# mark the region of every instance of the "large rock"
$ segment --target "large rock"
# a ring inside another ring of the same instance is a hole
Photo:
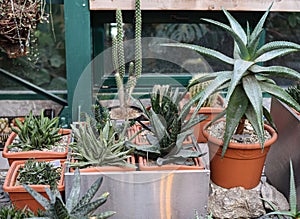
[[[261,188],[261,195],[263,199],[268,201],[269,202],[273,203],[274,206],[276,206],[277,210],[284,211],[290,210],[289,209],[289,204],[287,200],[283,194],[279,192],[276,188],[266,182],[263,182]],[[268,203],[266,201],[265,204],[265,208],[273,210],[272,209]]]
[[[211,184],[212,190],[209,199],[209,207],[208,212],[211,212],[215,218],[256,218],[266,214],[263,203],[260,197],[260,185],[254,189],[248,190],[241,187],[237,187],[230,189],[225,189],[218,186],[212,183]]]

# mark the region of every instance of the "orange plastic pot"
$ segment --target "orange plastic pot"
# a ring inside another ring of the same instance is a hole
[[[254,144],[230,143],[225,154],[223,158],[221,157],[223,144],[223,141],[214,137],[210,136],[207,131],[205,126],[203,130],[203,134],[208,140],[210,160],[211,180],[216,184],[224,188],[231,188],[240,186],[246,189],[251,189],[257,186],[260,182],[263,168],[266,157],[271,145],[275,142],[277,138],[277,134],[275,130],[268,125],[264,125],[265,130],[267,130],[271,135],[271,139],[267,140],[264,145],[264,150],[262,150],[260,144]]]
[[[224,99],[219,94],[218,99],[218,100],[220,107],[205,107],[201,107],[197,114],[203,114],[208,117],[207,118],[194,126],[193,128],[194,130],[194,135],[196,138],[198,143],[206,143],[207,141],[207,140],[203,135],[202,131],[204,126],[208,123],[220,113],[225,109],[220,106],[223,106],[224,104]],[[190,111],[186,119],[188,119],[191,117],[195,110],[195,107],[191,107]],[[187,94],[185,98],[188,99],[189,99],[189,94]],[[184,104],[183,102],[182,106]]]
[[[30,158],[41,159],[65,159],[67,158],[68,150],[68,146],[71,140],[71,129],[61,129],[60,132],[62,134],[67,134],[68,136],[68,141],[67,146],[65,152],[61,152],[41,151],[36,150],[34,151],[14,152],[9,152],[8,146],[12,144],[14,139],[18,135],[14,132],[12,132],[6,142],[2,153],[3,157],[7,158],[8,160],[9,166],[10,164],[11,166],[14,161],[22,160],[26,160]]]
[[[15,205],[17,209],[22,209],[27,206],[31,210],[35,213],[37,213],[39,209],[44,210],[44,208],[25,190],[23,186],[19,185],[16,186],[16,180],[18,175],[18,171],[21,166],[23,166],[26,161],[25,160],[21,160],[19,161],[14,161],[10,167],[7,173],[4,184],[3,185],[3,190],[9,194],[12,204],[14,204]],[[61,193],[62,196],[64,196],[64,171],[65,167],[64,164],[65,160],[60,160],[62,167],[61,177],[57,188]],[[45,188],[50,186],[46,185],[28,185],[32,188],[48,199],[48,197],[45,191]],[[38,159],[38,161],[51,161],[48,159]]]
[[[114,166],[100,166],[98,167],[92,167],[82,168],[78,170],[81,172],[123,172],[132,171],[136,171],[137,168],[124,167]],[[132,157],[127,158],[127,162],[131,164],[135,165],[135,158],[134,156],[130,156]],[[70,168],[70,172],[74,172],[75,170],[74,168]],[[75,160],[74,162],[76,162]]]

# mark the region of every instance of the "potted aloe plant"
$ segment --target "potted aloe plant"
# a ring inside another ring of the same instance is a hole
[[[98,122],[89,116],[87,114],[85,123],[80,124],[76,125],[72,124],[71,126],[74,134],[75,142],[70,145],[71,151],[71,155],[72,159],[69,165],[72,169],[78,167],[83,172],[95,172],[99,171],[103,172],[124,171],[132,171],[136,170],[135,162],[134,158],[131,154],[133,150],[127,150],[124,145],[126,136],[127,128],[126,124],[121,133],[117,133],[111,121],[108,119],[102,128],[97,127]]]
[[[30,112],[29,116],[25,117],[24,121],[16,120],[16,127],[12,127],[12,132],[6,142],[2,153],[3,157],[7,158],[10,165],[16,160],[25,160],[30,158],[51,159],[66,159],[68,151],[68,145],[70,142],[70,135],[71,131],[68,129],[63,129],[59,128],[59,118],[57,117],[50,119],[44,116],[42,112],[39,117],[35,116]]]
[[[283,89],[272,80],[271,77],[286,77],[298,80],[300,79],[300,74],[296,71],[287,67],[281,66],[263,66],[264,62],[300,50],[300,46],[294,43],[283,41],[269,42],[261,46],[260,41],[263,35],[263,26],[271,8],[270,6],[251,33],[249,25],[245,31],[229,12],[223,9],[223,11],[228,20],[230,25],[209,19],[202,19],[202,20],[220,27],[231,35],[234,41],[234,53],[232,58],[217,51],[197,45],[183,44],[179,43],[175,44],[164,44],[164,46],[170,46],[191,49],[205,56],[209,56],[232,66],[232,70],[209,73],[207,76],[195,81],[190,86],[206,81],[213,80],[206,89],[190,101],[183,111],[187,109],[188,105],[193,105],[196,100],[199,100],[195,113],[200,109],[205,100],[219,89],[227,89],[226,100],[226,109],[216,118],[220,118],[225,115],[225,120],[218,121],[205,127],[204,134],[208,140],[210,155],[211,178],[214,183],[227,188],[241,186],[249,189],[255,187],[259,183],[266,155],[272,143],[276,140],[277,136],[271,116],[269,112],[263,105],[263,93],[267,93],[293,107],[297,110],[300,110],[300,105]],[[241,143],[241,141],[252,139],[250,134],[243,134],[246,121],[252,125],[248,126],[248,131],[253,129],[256,134],[257,141],[250,143]],[[218,134],[214,134],[216,129],[223,130]],[[264,117],[271,126],[264,124]],[[235,158],[235,154],[240,154],[243,156]],[[235,152],[236,149],[243,150],[239,152]]]
[[[18,209],[22,209],[27,206],[30,210],[37,214],[38,209],[42,209],[42,206],[32,198],[22,186],[24,184],[28,185],[44,195],[46,195],[45,190],[46,187],[50,187],[50,189],[56,189],[63,194],[64,190],[64,160],[40,160],[42,159],[34,160],[30,159],[26,161],[25,160],[15,161],[13,163],[9,169],[3,185],[3,190],[9,194],[11,201]]]
[[[198,149],[197,143],[193,140],[190,145],[184,145],[184,141],[193,134],[193,130],[191,128],[205,118],[203,115],[195,115],[188,120],[185,119],[187,115],[183,115],[180,109],[179,104],[185,94],[179,92],[179,89],[173,90],[168,86],[166,86],[159,88],[156,85],[151,95],[151,105],[150,110],[140,102],[140,106],[143,110],[145,116],[149,122],[145,124],[141,121],[140,122],[143,127],[149,131],[147,135],[148,144],[140,145],[136,145],[131,142],[126,142],[126,146],[130,148],[135,148],[134,154],[139,155],[139,166],[140,170],[168,170],[183,169],[197,170],[204,169],[204,166],[200,158],[203,155]]]

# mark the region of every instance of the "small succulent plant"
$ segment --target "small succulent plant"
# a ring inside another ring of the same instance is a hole
[[[40,150],[48,149],[51,150],[53,146],[57,144],[62,138],[62,134],[59,133],[60,128],[59,127],[59,118],[57,117],[50,119],[46,117],[41,113],[40,117],[34,117],[31,111],[28,117],[26,117],[23,123],[19,120],[15,120],[16,122],[17,128],[12,127],[12,131],[18,134],[19,141],[18,143],[14,143],[7,148],[11,148],[10,149],[15,147],[19,148],[23,151]]]
[[[194,83],[201,78],[208,74],[202,73],[194,76],[193,77],[190,81],[189,84],[190,84],[194,85],[189,87],[189,91],[191,98],[193,98],[195,97],[205,89],[211,82],[212,81],[207,81],[200,83]],[[208,97],[202,105],[202,107],[211,107],[215,105],[217,101],[218,96],[218,92],[216,92]],[[198,102],[195,102],[195,104],[196,106]]]
[[[133,150],[126,150],[124,144],[126,135],[126,131],[127,127],[124,127],[123,133],[117,133],[114,128],[110,120],[106,122],[103,128],[99,130],[95,127],[97,123],[90,116],[86,116],[86,120],[84,124],[79,124],[78,127],[74,125],[71,125],[74,136],[76,141],[72,144],[70,146],[72,150],[72,155],[77,162],[70,163],[70,167],[80,167],[82,168],[90,166],[123,166],[134,167],[125,161],[129,157]]]
[[[43,196],[27,185],[23,185],[27,192],[37,201],[45,208],[44,217],[42,218],[57,219],[90,219],[94,218],[103,219],[108,218],[117,212],[112,211],[108,211],[101,213],[93,215],[94,211],[96,210],[107,201],[109,194],[108,192],[103,193],[103,194],[92,201],[92,200],[96,193],[99,189],[103,181],[103,177],[99,177],[88,190],[81,198],[79,198],[80,192],[80,174],[77,168],[74,174],[73,185],[69,196],[65,203],[64,203],[59,191],[56,190],[52,191],[48,188],[45,188],[47,194],[49,198],[49,200]]]
[[[19,170],[19,174],[17,178],[20,184],[35,185],[50,185],[51,190],[52,189],[56,187],[60,179],[61,173],[61,166],[54,166],[53,163],[44,161],[38,161],[30,159],[25,162],[24,166],[21,166]]]
[[[189,119],[190,123],[188,125],[186,119],[188,113],[179,111],[179,102],[181,101],[185,94],[179,92],[179,89],[173,90],[168,86],[163,86],[161,87],[155,86],[151,95],[151,107],[149,111],[140,101],[140,107],[142,108],[146,118],[150,121],[150,126],[142,124],[142,126],[151,132],[147,135],[147,139],[150,145],[144,145],[136,146],[130,142],[126,142],[126,146],[135,148],[134,152],[138,155],[149,158],[156,161],[157,165],[161,165],[169,163],[182,164],[186,164],[186,161],[190,158],[195,158],[204,155],[198,151],[194,151],[187,147],[183,147],[184,140],[194,132],[194,131],[190,128],[206,118],[204,115],[195,115]],[[194,145],[197,149],[196,142],[193,142]]]

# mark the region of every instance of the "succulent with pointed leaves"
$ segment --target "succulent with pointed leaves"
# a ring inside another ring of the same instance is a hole
[[[272,77],[283,77],[295,80],[300,80],[300,73],[290,68],[282,66],[263,66],[264,63],[278,57],[300,51],[300,45],[291,42],[281,41],[268,42],[263,45],[260,44],[264,31],[263,26],[272,6],[271,4],[251,33],[249,23],[245,31],[242,27],[227,10],[222,9],[229,22],[229,25],[210,19],[201,19],[224,30],[231,35],[234,41],[234,46],[233,57],[230,57],[218,51],[201,46],[181,43],[162,44],[165,46],[177,47],[191,49],[202,55],[211,57],[232,66],[232,70],[208,73],[206,76],[194,81],[189,87],[191,87],[198,83],[212,80],[208,87],[189,102],[186,106],[192,105],[197,101],[199,101],[195,111],[197,113],[207,98],[212,94],[221,89],[227,89],[227,93],[225,101],[227,108],[211,122],[213,122],[226,114],[226,121],[224,138],[223,143],[222,156],[224,156],[231,138],[235,134],[240,134],[243,129],[245,119],[249,120],[257,135],[262,149],[264,148],[265,137],[264,132],[264,118],[266,118],[271,126],[276,129],[269,111],[263,106],[263,93],[267,93],[289,105],[300,112],[300,104],[295,101],[291,96],[272,79]]]
[[[106,202],[109,195],[108,191],[104,193],[93,201],[92,200],[96,193],[99,189],[103,181],[103,177],[99,177],[88,190],[80,199],[78,198],[80,194],[80,174],[78,168],[74,174],[73,185],[69,196],[65,205],[59,191],[56,190],[52,191],[48,188],[45,188],[47,194],[50,200],[46,198],[27,185],[23,185],[27,192],[37,201],[45,208],[44,218],[57,219],[90,219],[94,218],[103,219],[108,218],[117,212],[109,211],[93,215],[93,212]]]
[[[198,151],[193,151],[187,147],[183,147],[184,140],[189,136],[193,134],[193,130],[191,128],[198,123],[206,118],[204,115],[195,115],[190,118],[188,123],[186,119],[189,111],[179,111],[179,103],[186,93],[180,93],[178,88],[173,90],[168,86],[159,87],[155,86],[151,95],[151,107],[149,111],[140,101],[139,103],[146,117],[150,122],[150,126],[143,124],[141,125],[151,132],[146,136],[150,145],[141,145],[137,146],[130,142],[126,141],[126,146],[135,148],[134,153],[151,159],[156,161],[157,165],[161,165],[169,163],[181,164],[185,164],[189,158],[196,158],[204,155]],[[193,146],[197,149],[197,143],[193,140]]]
[[[59,118],[57,117],[50,119],[46,117],[41,113],[40,117],[35,117],[32,112],[26,117],[23,123],[17,119],[15,120],[16,122],[17,128],[12,127],[12,131],[18,134],[19,142],[11,144],[8,148],[12,148],[16,147],[21,149],[22,151],[41,150],[47,149],[51,150],[53,146],[57,144],[62,138],[62,134],[59,133],[60,130],[59,125]]]
[[[81,124],[77,127],[75,125],[71,125],[74,135],[76,142],[75,142],[69,146],[72,150],[72,155],[76,162],[69,163],[71,167],[78,167],[82,168],[90,166],[113,166],[136,167],[126,162],[127,159],[133,151],[133,149],[127,151],[124,145],[126,134],[127,127],[126,125],[121,133],[117,133],[114,128],[110,120],[107,121],[103,129],[97,130],[95,125],[97,124],[95,120],[89,116],[86,116],[86,120],[85,123]]]

